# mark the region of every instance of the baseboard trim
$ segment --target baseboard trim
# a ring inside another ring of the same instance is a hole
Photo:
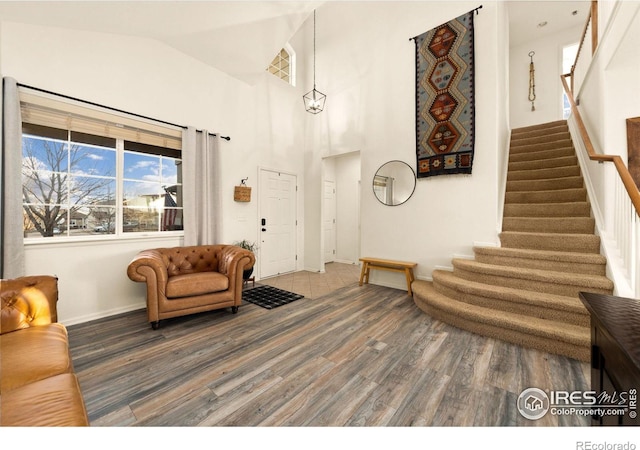
[[[333,262],[337,263],[353,265],[359,265],[359,262],[355,262],[350,260],[347,260],[337,259],[333,261]]]
[[[84,316],[75,317],[69,320],[65,320],[59,321],[66,327],[84,323],[109,317],[134,311],[144,309],[146,309],[146,305],[142,303],[114,309],[93,314],[89,314]]]

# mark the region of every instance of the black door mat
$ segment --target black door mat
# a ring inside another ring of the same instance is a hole
[[[263,285],[244,290],[242,294],[242,300],[259,306],[268,309],[272,309],[305,297],[303,295],[297,294],[270,286]]]

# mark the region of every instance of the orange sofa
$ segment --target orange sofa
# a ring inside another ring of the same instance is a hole
[[[57,321],[58,279],[52,276],[29,276],[10,280],[6,279],[0,280],[1,311],[0,334],[0,426],[89,426],[89,421],[79,384],[73,369],[66,328]]]
[[[176,247],[145,250],[136,255],[127,268],[128,277],[133,281],[146,283],[146,295],[148,320],[154,329],[158,328],[160,320],[180,316],[229,307],[236,313],[242,301],[243,272],[253,267],[255,262],[255,255],[250,251],[234,245],[217,244],[209,245]]]

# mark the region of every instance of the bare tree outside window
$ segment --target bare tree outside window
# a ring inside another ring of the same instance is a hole
[[[84,232],[92,231],[97,226],[110,225],[115,219],[115,149],[92,146],[67,141],[31,136],[23,136],[22,178],[23,204],[25,218],[25,234],[35,231],[45,238],[60,234],[68,234],[72,228]]]
[[[56,236],[88,238],[109,235],[117,239],[125,234],[182,231],[181,153],[174,143],[167,147],[127,140],[108,131],[101,135],[25,122],[23,126],[22,147],[22,182],[24,233],[25,239],[50,238]],[[102,124],[94,129],[100,132]]]

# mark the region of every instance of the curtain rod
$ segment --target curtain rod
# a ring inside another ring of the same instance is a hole
[[[477,16],[479,10],[482,9],[483,5],[481,5],[469,11],[470,12],[475,12]],[[409,41],[415,40],[419,35],[417,36],[416,36],[409,38]]]
[[[64,98],[70,100],[75,101],[94,106],[117,112],[152,121],[184,129],[189,128],[186,126],[177,124],[130,112],[93,102],[62,94],[47,90],[35,87],[20,83],[17,83],[17,86],[33,90],[39,92]],[[227,136],[220,136],[220,138],[229,141],[231,138]],[[213,136],[217,136],[218,134],[208,133]],[[202,131],[201,129],[196,131]]]

